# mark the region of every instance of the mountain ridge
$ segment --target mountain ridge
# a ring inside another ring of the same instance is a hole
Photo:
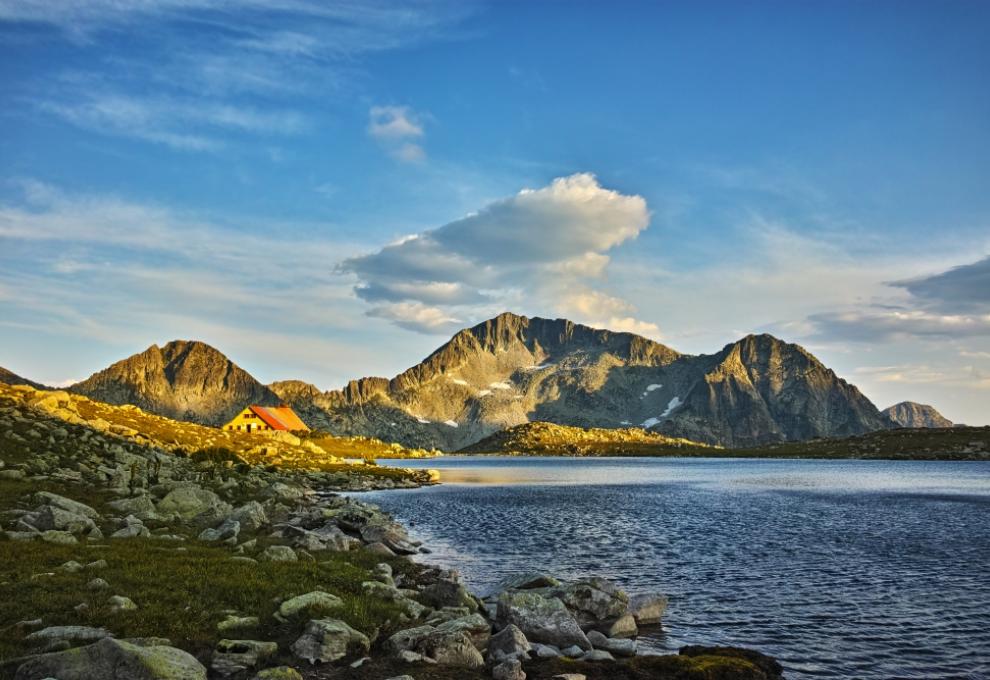
[[[371,436],[418,448],[462,449],[502,429],[537,421],[582,428],[643,428],[652,432],[713,445],[739,447],[820,437],[848,436],[890,427],[892,423],[854,386],[839,377],[804,348],[766,334],[745,336],[713,354],[689,355],[632,333],[598,329],[564,319],[529,318],[507,312],[458,332],[419,363],[391,378],[370,377],[351,380],[342,389],[322,391],[302,380],[284,380],[264,386],[214,348],[194,341],[175,341],[120,361],[70,389],[115,403],[131,403],[161,414],[217,425],[246,403],[289,403],[309,426],[344,436]]]

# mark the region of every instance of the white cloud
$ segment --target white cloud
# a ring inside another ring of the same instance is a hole
[[[395,159],[407,163],[416,163],[424,161],[427,153],[419,141],[424,137],[424,127],[420,116],[406,106],[372,106],[369,111],[368,135],[374,139]]]
[[[356,275],[358,283],[354,290],[361,299],[377,304],[370,313],[425,332],[447,332],[453,319],[474,320],[522,303],[540,313],[565,313],[575,320],[604,325],[611,323],[659,335],[657,327],[634,319],[634,306],[592,285],[603,278],[609,259],[605,253],[638,235],[650,221],[645,199],[603,188],[592,174],[578,174],[553,180],[550,185],[537,189],[526,189],[436,229],[401,239],[371,254],[343,261],[339,270]]]

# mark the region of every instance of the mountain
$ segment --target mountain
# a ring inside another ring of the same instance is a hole
[[[38,383],[25,379],[5,368],[0,367],[0,383],[4,383],[10,385],[27,385],[37,389],[47,389],[46,387]]]
[[[953,427],[953,422],[945,418],[932,406],[909,401],[904,401],[889,407],[882,412],[900,427],[913,428],[938,428]]]
[[[133,404],[147,411],[168,417],[211,425],[222,425],[247,404],[277,405],[281,401],[274,393],[214,348],[202,342],[177,340],[160,347],[153,345],[145,351],[118,362],[69,388],[73,392],[111,404]]]
[[[631,334],[595,329],[561,319],[528,318],[507,313],[459,333],[422,362],[394,378],[367,378],[349,383],[343,390],[324,392],[298,380],[270,385],[273,391],[299,411],[309,424],[338,434],[374,436],[415,446],[459,450],[499,430],[535,420],[586,428],[640,427],[668,435],[731,447],[822,437],[842,437],[890,427],[890,423],[858,389],[842,380],[804,349],[767,335],[748,336],[713,355],[683,355],[659,343]]]
[[[744,447],[821,437],[843,437],[891,427],[891,422],[869,400],[804,349],[768,335],[748,336],[711,355],[684,355],[664,345],[633,334],[592,328],[563,319],[530,318],[506,313],[458,333],[419,364],[392,378],[370,377],[349,382],[342,390],[323,391],[301,380],[280,381],[265,387],[215,349],[202,343],[178,341],[137,354],[70,388],[74,391],[113,404],[131,403],[161,415],[208,424],[221,424],[247,403],[289,403],[309,426],[344,436],[370,436],[416,448],[462,449],[502,429],[537,421],[577,427],[616,429],[638,427],[660,434],[728,447]]]

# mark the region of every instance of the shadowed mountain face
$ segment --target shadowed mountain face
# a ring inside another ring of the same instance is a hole
[[[884,409],[883,414],[890,418],[898,427],[915,428],[936,428],[953,427],[953,422],[945,418],[932,406],[909,401],[905,401]]]
[[[0,383],[4,383],[10,385],[28,385],[36,389],[45,389],[45,386],[22,377],[5,368],[0,367]]]
[[[276,405],[280,400],[272,391],[215,349],[204,343],[192,341],[173,341],[160,348],[156,345],[117,363],[83,381],[72,386],[69,390],[109,404],[133,404],[147,411],[173,418],[213,425],[223,424],[248,404]]]
[[[418,447],[454,450],[468,446],[496,431],[536,420],[587,428],[639,427],[664,434],[725,446],[749,446],[815,437],[846,436],[890,427],[890,422],[869,400],[800,347],[767,335],[749,336],[712,355],[689,356],[637,335],[590,328],[573,322],[504,314],[459,333],[420,363],[392,379],[371,377],[353,381],[340,390],[324,392],[303,381],[277,382],[266,388],[215,350],[201,343],[173,342],[127,359],[73,387],[75,391],[112,403],[131,403],[163,415],[212,424],[221,423],[246,404],[288,402],[309,426],[342,435],[366,435]]]

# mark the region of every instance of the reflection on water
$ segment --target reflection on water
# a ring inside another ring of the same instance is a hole
[[[990,672],[990,463],[688,459],[558,459],[449,457],[422,461],[394,461],[397,465],[439,468],[444,486],[364,495],[406,521],[434,551],[429,560],[458,568],[473,587],[484,592],[507,574],[526,569],[543,569],[568,578],[595,573],[619,580],[628,590],[660,590],[672,598],[664,628],[644,636],[643,642],[657,651],[674,650],[685,644],[712,643],[752,646],[777,655],[785,664],[790,678],[837,677],[888,678],[983,677]]]

